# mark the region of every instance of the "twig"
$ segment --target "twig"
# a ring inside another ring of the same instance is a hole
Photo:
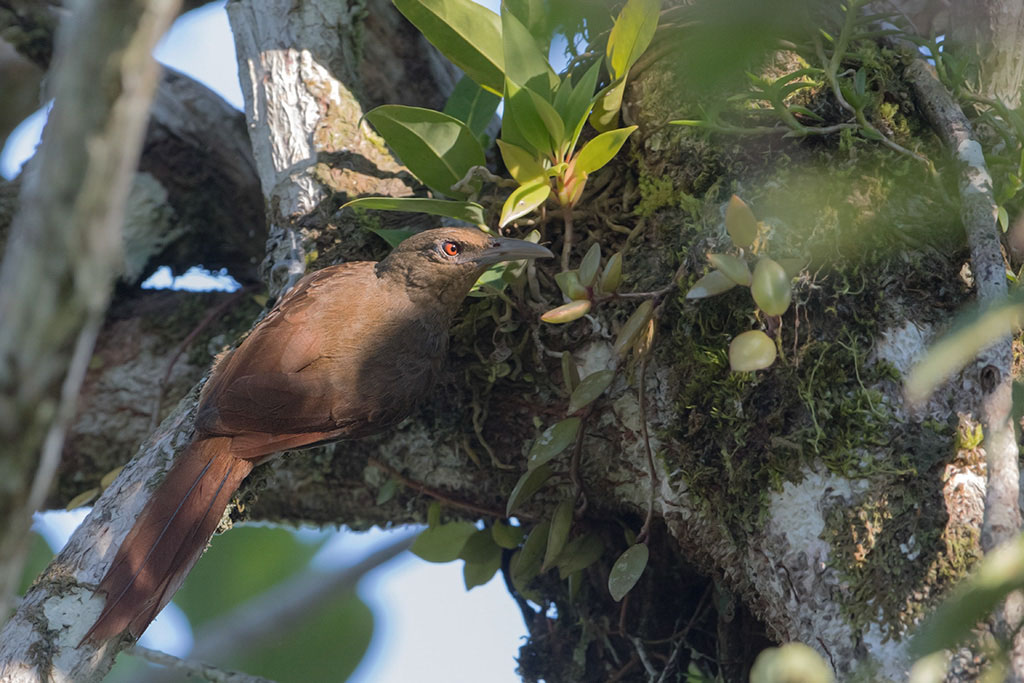
[[[641,430],[646,456],[649,481],[649,495],[647,515],[644,523],[637,537],[638,543],[647,541],[652,523],[655,500],[655,495],[658,482],[648,430],[645,403],[646,396],[645,387],[645,378],[649,348],[641,351],[638,386],[638,401]],[[652,318],[652,322],[656,319]]]
[[[407,487],[437,500],[447,505],[467,510],[479,514],[503,520],[506,516],[505,511],[492,509],[469,502],[454,498],[407,477],[394,468],[372,457],[366,463],[391,476]],[[529,514],[517,513],[516,517],[526,520],[533,519]]]
[[[221,668],[193,659],[185,659],[135,644],[128,653],[165,667],[169,670],[187,676],[195,676],[216,683],[275,683],[270,679]]]

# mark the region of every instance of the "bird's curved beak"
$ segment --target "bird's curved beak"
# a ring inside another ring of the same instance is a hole
[[[481,266],[488,266],[499,262],[538,258],[548,258],[553,257],[552,252],[545,247],[528,241],[509,238],[496,238],[491,240],[491,244],[473,258],[473,262]]]

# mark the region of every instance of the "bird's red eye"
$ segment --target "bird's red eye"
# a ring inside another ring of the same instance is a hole
[[[444,254],[451,257],[458,256],[461,251],[461,246],[457,243],[453,241],[445,241],[441,246],[442,250]]]

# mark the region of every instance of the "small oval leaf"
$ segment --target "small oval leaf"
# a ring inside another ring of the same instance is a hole
[[[640,304],[620,330],[613,347],[616,354],[624,354],[635,344],[640,334],[645,328],[653,313],[654,305],[652,299],[646,299]]]
[[[606,264],[599,281],[599,290],[604,293],[613,293],[617,291],[621,283],[622,275],[622,255],[620,251],[611,256]]]
[[[751,284],[751,292],[755,302],[765,314],[774,316],[783,314],[789,307],[792,296],[790,278],[783,267],[770,258],[762,258],[755,267]]]
[[[586,299],[573,301],[548,311],[541,316],[542,321],[554,324],[560,324],[574,321],[586,315],[590,310],[591,306],[591,302]]]
[[[574,504],[573,500],[563,500],[557,506],[552,516],[543,563],[540,571],[546,571],[553,566],[566,544],[573,522]]]
[[[640,543],[629,548],[616,560],[609,574],[608,585],[609,591],[613,599],[618,602],[633,588],[643,573],[647,565],[649,557],[649,550],[646,544]]]
[[[451,522],[427,528],[417,537],[410,549],[416,555],[429,562],[441,563],[453,561],[458,558],[469,537],[478,531],[472,523],[466,522]]]
[[[589,287],[593,285],[600,267],[601,253],[600,243],[595,242],[588,250],[582,261],[578,271],[579,282],[584,287]]]
[[[561,364],[563,376],[563,380],[567,390],[570,394],[578,386],[580,379],[578,369],[572,354],[568,351],[563,351],[561,358]]]
[[[513,526],[498,519],[491,527],[491,534],[494,541],[499,547],[507,549],[516,549],[524,539],[524,532],[522,528],[517,526]]]
[[[717,295],[729,290],[736,286],[736,282],[718,270],[712,270],[696,282],[686,294],[686,299],[698,299],[705,298]]]
[[[510,516],[515,509],[539,490],[553,473],[549,465],[539,465],[523,474],[511,492],[506,509],[506,515]]]
[[[758,233],[758,225],[755,217],[747,204],[734,194],[731,198],[726,211],[725,222],[727,231],[735,246],[745,249],[753,243]]]
[[[729,349],[730,368],[735,372],[747,372],[767,368],[773,364],[777,355],[776,345],[765,333],[759,330],[752,330],[740,334],[732,340]]]
[[[92,487],[72,498],[67,504],[66,511],[72,511],[87,504],[97,497],[98,497],[101,491],[98,487]]]
[[[602,370],[594,373],[586,377],[573,392],[570,398],[568,412],[572,414],[588,405],[599,397],[610,385],[614,377],[614,370]]]
[[[528,456],[527,467],[531,470],[548,462],[567,448],[576,438],[581,422],[580,418],[570,417],[559,422],[545,430],[537,439],[532,446]]]
[[[516,566],[512,572],[514,584],[518,586],[525,585],[540,573],[543,554],[546,548],[550,524],[550,520],[543,520],[534,527],[529,534],[517,558]]]
[[[565,296],[572,300],[589,299],[589,292],[581,282],[578,271],[573,270],[559,272],[555,277],[556,282]]]
[[[732,280],[738,285],[747,286],[751,284],[752,276],[749,267],[745,261],[735,256],[729,254],[709,253],[707,256],[709,262],[716,268]]]
[[[517,187],[509,196],[504,203],[498,227],[503,227],[512,221],[523,216],[539,207],[550,195],[551,187],[545,177],[535,182]]]
[[[491,560],[495,555],[500,556],[501,549],[493,540],[490,530],[489,529],[478,530],[467,538],[459,554],[459,558],[470,562],[482,562]]]
[[[604,545],[602,539],[594,533],[588,533],[571,540],[564,548],[557,561],[560,575],[563,579],[578,571],[584,569],[600,559],[604,551]]]
[[[101,479],[99,486],[100,490],[104,490],[110,486],[125,467],[123,465],[115,468],[106,473]]]

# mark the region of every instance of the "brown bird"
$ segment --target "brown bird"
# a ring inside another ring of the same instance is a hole
[[[118,550],[112,564],[95,591],[106,593],[105,608],[83,639],[97,644],[127,630],[137,639],[175,593],[211,538],[231,497],[252,468],[280,451],[375,434],[402,421],[429,391],[437,377],[447,351],[449,325],[474,282],[489,265],[503,261],[553,256],[548,249],[530,242],[489,236],[477,229],[442,228],[423,232],[406,239],[381,262],[351,262],[328,267],[303,277],[235,350],[219,361],[200,395],[193,440],[154,493]]]

